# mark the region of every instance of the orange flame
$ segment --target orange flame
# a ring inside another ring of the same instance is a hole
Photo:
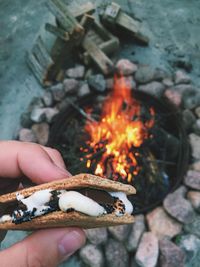
[[[102,156],[100,160],[96,165],[95,174],[102,176],[109,176],[109,172],[116,175],[114,177],[115,180],[119,176],[123,179],[127,179],[128,182],[131,182],[134,176],[138,174],[140,168],[137,161],[137,153],[131,148],[137,148],[141,146],[145,139],[149,137],[148,131],[154,124],[153,116],[155,111],[151,108],[149,111],[152,116],[150,120],[144,122],[140,119],[141,107],[139,103],[132,96],[130,86],[123,77],[115,77],[114,82],[114,88],[113,92],[103,105],[102,115],[100,121],[87,121],[85,127],[86,132],[90,134],[90,139],[87,144],[93,151],[93,153],[97,153],[98,151],[102,151]],[[91,159],[92,155],[90,154],[86,156],[88,158],[86,165],[88,169],[92,163]],[[130,172],[130,166],[132,166],[132,170]]]

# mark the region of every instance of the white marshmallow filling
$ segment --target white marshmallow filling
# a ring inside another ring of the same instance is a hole
[[[93,189],[89,189],[83,195],[81,190],[73,191],[44,189],[46,190],[41,190],[34,193],[31,196],[24,198],[24,196],[19,193],[17,195],[18,207],[13,211],[12,215],[3,215],[0,219],[0,223],[6,222],[12,220],[12,222],[17,224],[22,222],[29,221],[34,218],[53,211],[60,210],[64,212],[76,211],[87,215],[96,217],[105,215],[111,213],[115,213],[116,216],[122,216],[126,213],[132,214],[133,210],[133,207],[131,203],[128,199],[125,193],[119,192],[109,192],[98,190],[96,190],[102,194],[101,199],[106,195],[107,201],[101,201],[97,196],[97,200],[92,196],[88,196],[92,194],[87,192],[93,191]],[[95,189],[92,193],[94,195],[95,193]]]

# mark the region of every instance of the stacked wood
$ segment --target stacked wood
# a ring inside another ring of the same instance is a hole
[[[123,11],[119,5],[113,2],[112,3],[107,5],[105,9],[100,15],[100,16],[102,23],[112,31],[113,31],[117,34],[121,34],[122,32],[134,37],[136,39],[141,42],[145,45],[147,45],[149,41],[148,37],[143,34],[141,30],[141,23],[137,20],[136,20],[129,16]]]

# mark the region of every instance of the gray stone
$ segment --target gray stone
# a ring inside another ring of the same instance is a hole
[[[200,135],[200,119],[197,119],[193,125],[193,132],[198,135]]]
[[[126,240],[131,229],[131,225],[118,225],[120,226],[116,226],[108,227],[108,229],[111,234],[116,240],[121,241],[121,242]]]
[[[31,120],[36,123],[39,123],[45,120],[45,108],[35,107],[32,111],[30,115]]]
[[[196,171],[200,172],[200,161],[199,160],[195,162],[191,165],[191,169],[195,170]]]
[[[85,73],[85,67],[82,65],[77,65],[76,67],[68,69],[67,71],[66,69],[66,75],[70,78],[83,78]]]
[[[72,79],[68,78],[64,80],[63,83],[64,89],[67,94],[76,94],[79,86],[79,81],[75,80],[77,79],[70,78]]]
[[[65,94],[65,92],[63,88],[63,84],[61,83],[58,84],[51,87],[50,88],[51,91],[53,96],[53,99],[58,102],[62,100],[64,98]]]
[[[47,122],[50,123],[51,123],[55,115],[59,113],[57,112],[59,112],[57,108],[52,108],[48,107],[50,108],[45,108],[44,111],[45,117]]]
[[[30,128],[32,126],[33,122],[30,117],[31,112],[30,114],[30,112],[26,112],[22,114],[20,118],[20,123],[23,128]]]
[[[32,130],[35,135],[37,139],[37,142],[42,145],[46,145],[48,140],[49,134],[49,126],[48,124],[44,122],[44,123],[35,124],[32,126]]]
[[[163,81],[165,79],[170,77],[169,73],[165,70],[164,69],[156,68],[154,70],[154,76],[153,80],[159,81]]]
[[[144,232],[146,227],[145,226],[145,220],[144,215],[136,215],[135,218],[135,220],[132,226],[132,228],[128,236],[126,243],[126,247],[128,251],[132,252],[136,251],[139,242],[141,237]]]
[[[88,84],[92,90],[96,91],[97,92],[104,92],[106,89],[106,81],[103,75],[101,74],[96,74],[98,75],[93,75],[88,78]]]
[[[185,196],[187,189],[182,186],[174,192],[167,195],[163,202],[165,210],[173,217],[177,220],[182,223],[189,223],[194,219],[195,213],[192,206],[190,202],[183,197]]]
[[[160,260],[159,262],[161,267],[185,267],[185,254],[182,249],[177,246],[172,242],[168,240],[162,240],[159,242],[160,252]]]
[[[149,83],[144,85],[140,85],[138,88],[139,91],[142,91],[149,94],[154,96],[158,98],[160,98],[164,93],[165,88],[163,84],[159,82],[155,81]]]
[[[158,207],[151,212],[147,214],[146,218],[147,220],[148,226],[151,232],[155,234],[159,240],[163,239],[166,237],[171,239],[172,238],[181,232],[182,228],[182,225],[173,219],[174,218],[169,217],[162,207]]]
[[[184,181],[185,185],[186,185],[191,188],[196,190],[200,190],[200,172],[195,171],[191,170],[189,170],[184,177]]]
[[[53,96],[51,91],[46,91],[42,97],[42,99],[44,103],[45,106],[47,107],[51,107],[53,104]]]
[[[194,159],[199,160],[200,160],[200,136],[197,135],[193,133],[189,134],[189,141],[191,148],[191,153],[194,158]]]
[[[195,210],[198,210],[196,211],[200,212],[200,192],[198,191],[190,191],[187,193],[187,197],[190,201]]]
[[[19,138],[17,138],[21,141],[26,142],[37,142],[37,139],[33,131],[29,129],[23,128],[19,131]]]
[[[179,70],[175,72],[175,76],[174,78],[175,84],[187,84],[191,82],[191,78],[184,72],[181,70]]]
[[[137,264],[141,267],[155,267],[157,264],[158,257],[159,251],[158,240],[156,236],[154,234],[150,232],[145,232],[147,233],[144,233],[140,242],[139,245],[138,249],[135,256],[135,260]]]
[[[190,109],[185,109],[182,114],[183,116],[183,122],[186,130],[190,130],[195,122],[196,120],[195,116],[192,111],[188,110]]]
[[[83,83],[80,87],[78,91],[77,96],[80,98],[85,96],[89,94],[90,93],[90,89],[87,83]]]
[[[108,267],[125,267],[129,266],[129,257],[128,253],[123,244],[118,241],[111,239],[109,239],[105,247],[105,255],[107,264],[105,265]]]
[[[190,84],[178,84],[180,85],[175,85],[173,88],[174,90],[178,92],[182,95],[186,92],[194,91],[194,86]]]
[[[126,75],[130,75],[135,73],[136,72],[138,68],[136,64],[132,63],[130,60],[126,59],[120,59],[117,63],[116,65],[117,69],[118,70],[120,74]]]
[[[185,263],[185,267],[199,267],[200,257],[200,239],[198,238],[194,235],[184,235],[179,238],[178,246],[185,252],[186,258]]]
[[[106,243],[108,237],[107,228],[93,228],[95,229],[91,229],[85,230],[87,238],[90,242],[91,243],[95,245],[98,245]]]
[[[72,103],[76,101],[77,99],[77,97],[75,96],[69,96],[71,97],[67,96],[69,97],[65,97],[61,102],[57,103],[56,108],[60,111],[62,111],[68,109],[70,107],[71,107],[70,101],[71,103],[72,101]]]
[[[182,104],[183,102],[183,107],[186,109],[193,109],[199,106],[200,104],[200,94],[199,90],[193,89],[194,90],[189,90],[184,92],[183,95],[183,99]]]
[[[195,109],[195,113],[199,119],[200,117],[200,106]]]
[[[139,67],[135,74],[135,79],[139,84],[143,84],[151,82],[154,78],[155,70],[150,66],[139,66]]]
[[[95,246],[91,244],[89,244],[85,246],[80,250],[80,256],[83,261],[87,266],[94,267],[103,267],[104,261],[103,255],[102,251]]]
[[[175,105],[175,106],[180,107],[182,101],[182,97],[180,93],[172,89],[167,89],[166,91],[165,89],[164,95],[169,101]]]
[[[169,87],[168,88],[173,86],[174,85],[173,81],[169,78],[164,78],[162,82],[165,87]]]
[[[188,233],[193,234],[199,237],[200,239],[200,215],[196,215],[190,223],[184,225],[184,230]]]

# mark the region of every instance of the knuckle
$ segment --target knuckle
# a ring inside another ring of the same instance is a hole
[[[44,264],[44,263],[40,255],[34,251],[35,250],[29,247],[28,249],[27,247],[26,256],[26,265],[24,266],[29,267],[44,267],[49,265]]]

